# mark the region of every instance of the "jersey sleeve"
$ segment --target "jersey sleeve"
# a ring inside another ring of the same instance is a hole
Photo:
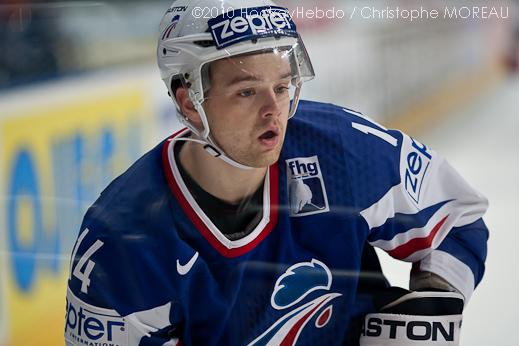
[[[157,262],[161,252],[159,248],[154,249],[154,257],[140,250],[146,246],[153,248],[153,244],[146,244],[147,238],[143,232],[124,233],[107,226],[107,222],[100,222],[101,217],[94,217],[88,212],[72,252],[67,292],[67,300],[65,330],[66,345],[176,345],[179,341],[174,329],[177,310],[172,299],[174,289],[166,284],[167,278],[161,273],[160,266]]]
[[[414,139],[398,131],[387,131],[382,132],[395,139],[395,159],[387,161],[395,163],[390,167],[378,168],[392,170],[399,178],[399,183],[393,186],[373,204],[361,211],[362,216],[368,224],[369,230],[368,240],[370,244],[384,250],[394,258],[413,263],[413,270],[426,271],[437,274],[462,293],[467,302],[483,275],[488,231],[482,219],[488,205],[486,198],[472,188],[453,168],[446,160],[430,148]]]

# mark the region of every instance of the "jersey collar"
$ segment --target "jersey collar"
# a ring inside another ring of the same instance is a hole
[[[270,166],[264,182],[263,201],[263,216],[259,223],[253,231],[245,237],[234,241],[228,239],[211,221],[196,202],[183,181],[174,157],[174,138],[185,136],[190,133],[189,129],[185,128],[174,134],[164,142],[162,153],[163,164],[168,184],[171,190],[184,212],[203,237],[208,241],[210,245],[222,255],[229,258],[236,257],[243,255],[255,248],[274,228],[277,223],[278,217],[278,163]]]

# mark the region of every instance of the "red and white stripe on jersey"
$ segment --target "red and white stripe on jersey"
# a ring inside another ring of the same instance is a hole
[[[374,240],[370,241],[371,245],[378,247],[386,251],[394,258],[411,262],[417,261],[424,257],[430,250],[438,246],[448,233],[452,226],[454,219],[450,217],[449,212],[453,211],[448,209],[451,202],[442,206],[427,222],[423,227],[412,228],[402,233],[395,234],[393,238],[388,240]],[[426,250],[426,253],[421,253]]]

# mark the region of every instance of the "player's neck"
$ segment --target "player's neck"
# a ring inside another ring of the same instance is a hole
[[[218,198],[231,203],[237,203],[246,197],[254,193],[264,181],[267,168],[257,168],[249,170],[240,169],[232,166],[220,159],[210,156],[198,143],[187,142],[181,149],[179,157],[183,167],[187,172],[205,191]]]

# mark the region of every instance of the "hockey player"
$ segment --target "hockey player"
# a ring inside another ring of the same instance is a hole
[[[457,345],[462,311],[483,274],[488,232],[481,218],[488,202],[470,187],[433,149],[398,131],[389,130],[355,112],[333,105],[298,100],[302,84],[314,77],[313,66],[288,11],[264,0],[178,0],[169,8],[162,21],[158,47],[158,62],[162,77],[186,127],[158,145],[111,183],[85,215],[71,258],[68,287],[65,337],[67,345],[354,345],[360,341],[353,328],[360,317],[366,316],[360,335],[361,345]],[[372,253],[372,246],[382,248],[395,258],[413,263],[410,291],[395,288],[383,290],[367,300],[358,287],[363,254]]]

